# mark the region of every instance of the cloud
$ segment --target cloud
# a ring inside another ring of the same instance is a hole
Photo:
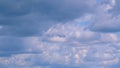
[[[31,46],[30,45],[26,45],[25,42],[25,40],[29,39],[24,37],[23,38],[19,37],[14,37],[4,36],[0,36],[0,57],[9,57],[13,55],[20,54],[38,54],[43,53],[41,51],[37,51],[37,50],[32,51],[30,50]],[[32,38],[32,40],[33,40],[33,39]],[[31,42],[31,44],[32,44],[32,43]]]
[[[23,47],[22,40],[19,38],[17,38],[13,37],[15,38],[11,37],[0,37],[0,51],[15,51],[19,50],[17,51],[23,50],[24,46]]]
[[[112,1],[114,4],[113,8],[110,10],[113,14],[117,16],[118,14],[119,16],[119,10],[120,12],[119,7],[120,9],[119,5],[120,1],[118,0],[112,0]]]
[[[72,1],[74,0],[68,1],[70,0],[66,0],[54,1],[56,0],[46,1],[30,0],[25,0],[27,1],[22,0],[18,2],[17,0],[11,0],[13,1],[5,0],[1,0],[0,3],[0,16],[0,26],[2,26],[2,29],[0,31],[0,35],[5,36],[34,36],[38,36],[42,34],[42,32],[44,32],[49,28],[55,24],[60,23],[65,23],[66,21],[70,21],[75,19],[76,18],[80,17],[85,14],[88,13],[92,13],[94,4],[95,6],[95,1],[93,0],[89,0],[85,1],[81,0]]]
[[[106,1],[107,0],[103,1],[103,4],[102,4],[98,6],[97,5],[98,9],[96,9],[95,17],[93,22],[90,26],[90,29],[97,32],[119,32],[120,31],[120,27],[119,29],[120,25],[119,21],[120,17],[119,12],[117,11],[120,11],[116,9],[120,7],[117,6],[119,5],[119,1],[118,0],[114,0]]]
[[[88,13],[92,11],[93,7],[95,4],[95,0],[89,0],[85,1],[81,0],[74,0],[76,1],[70,0],[72,1],[67,0],[55,1],[56,0],[46,1],[39,1],[35,0],[34,2],[36,3],[35,6],[36,9],[37,7],[37,11],[41,12],[42,14],[47,16],[53,19],[54,20],[62,21],[63,20],[69,20],[82,16],[84,13]]]
[[[117,35],[115,34],[107,34],[92,32],[86,29],[85,31],[85,27],[73,25],[68,23],[66,24],[61,24],[54,26],[56,27],[51,27],[45,34],[45,38],[43,35],[43,41],[42,39],[40,43],[44,43],[37,46],[39,47],[36,48],[40,49],[38,48],[42,49],[43,53],[36,58],[42,58],[43,61],[41,62],[41,61],[34,59],[34,62],[40,63],[37,65],[43,65],[42,62],[44,62],[44,65],[46,62],[49,67],[49,63],[52,67],[51,68],[57,67],[57,66],[59,67],[60,65],[64,67],[65,66],[69,68],[69,66],[75,67],[76,68],[82,66],[88,68],[90,64],[90,67],[93,68],[94,66],[95,65],[101,67],[109,67],[111,65],[119,63],[119,57],[117,51],[118,53],[119,49],[120,48],[116,49],[116,46],[120,47],[119,46],[119,39]],[[56,37],[63,38],[67,41],[54,41],[49,38]],[[78,40],[84,39],[85,37],[85,40],[84,41],[80,41]],[[79,35],[77,33],[78,31]],[[69,28],[70,27],[72,28]],[[75,40],[72,40],[73,39]]]
[[[31,1],[26,1],[20,0],[22,1],[12,0],[13,1],[5,0],[1,0],[0,3],[0,15],[9,17],[18,16],[22,16],[28,14],[31,10],[31,6],[30,8],[31,4]]]
[[[117,11],[119,9],[118,5],[119,1],[117,0],[111,0],[109,1],[105,0],[101,1],[89,0],[86,1],[80,0],[71,1],[67,0],[62,0],[58,1],[52,0],[51,1],[27,0],[26,1],[22,0],[18,2],[17,0],[7,1],[9,0],[3,0],[5,1],[0,1],[0,33],[0,67],[10,68],[65,68],[99,68],[108,68],[119,64],[120,56],[119,58],[120,49],[119,40],[120,42],[119,36],[118,34],[114,32],[119,32],[119,15]]]
[[[89,68],[98,67],[106,67],[106,68],[114,64],[120,63],[119,62],[119,36],[118,36],[115,34],[111,33],[108,34],[93,32],[86,28],[87,27],[75,25],[74,23],[68,24],[70,23],[65,23],[67,24],[59,24],[52,27],[47,31],[40,37],[27,37],[23,39],[23,44],[26,45],[26,51],[32,52],[36,52],[35,51],[40,52],[42,52],[38,54],[30,53],[29,54],[26,52],[27,53],[14,54],[11,56],[7,58],[1,57],[1,61],[0,63],[3,65],[14,65],[20,67],[29,66],[33,67],[33,68],[37,66],[40,67],[42,66],[44,68],[44,66],[50,68],[59,68],[57,67],[65,68],[63,67],[70,68],[68,67],[77,68],[82,68],[82,67],[86,68],[91,67]],[[51,38],[55,38],[56,36],[58,40],[51,40]],[[60,41],[64,39],[66,41]],[[8,62],[7,64],[4,62]],[[21,63],[18,63],[19,62]]]

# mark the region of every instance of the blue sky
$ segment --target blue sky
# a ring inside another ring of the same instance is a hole
[[[119,68],[120,64],[120,6],[120,0],[0,0],[0,68]]]

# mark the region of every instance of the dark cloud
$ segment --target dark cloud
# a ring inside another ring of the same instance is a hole
[[[70,0],[72,1],[66,0],[62,0],[58,1],[54,0],[48,1],[44,0],[25,0],[27,1],[21,0],[22,1],[14,0],[11,1],[7,0],[1,0],[0,3],[0,16],[1,14],[0,25],[4,28],[0,29],[0,35],[20,36],[32,36],[41,35],[42,33],[43,32],[53,25],[61,22],[62,23],[66,23],[64,22],[69,21],[81,16],[85,14],[86,13],[91,13],[94,5],[95,5],[95,1],[93,0],[89,0],[85,1],[81,0],[74,0],[76,1]]]
[[[62,0],[58,1],[54,0],[49,1],[43,0],[45,1],[42,0],[40,1],[35,1],[36,5],[35,3],[35,10],[38,12],[43,13],[41,14],[45,15],[54,20],[63,21],[70,20],[78,17],[83,15],[85,13],[89,13],[93,11],[93,9],[92,11],[94,4],[95,6],[95,1],[93,0],[89,0],[85,1],[81,0],[74,0],[76,1],[70,0]]]
[[[5,56],[7,57],[10,56],[14,54],[19,54],[30,53],[30,52],[25,51],[27,50],[26,46],[28,45],[24,45],[24,38],[15,37],[1,36],[0,39],[0,58],[2,56],[6,57]],[[33,53],[31,53],[31,54],[32,54]]]
[[[7,37],[0,37],[0,51],[17,51],[24,50],[24,45],[23,47],[22,40],[18,38],[13,37],[15,38]]]
[[[26,45],[25,39],[26,40],[29,38],[27,37],[15,37],[5,36],[1,36],[0,39],[0,57],[8,57],[12,55],[21,54],[40,54],[43,52],[39,50],[38,52],[36,48],[36,50],[29,51],[30,48],[32,48],[31,45]],[[32,40],[34,40],[33,38]]]
[[[0,15],[6,16],[7,17],[20,16],[28,14],[30,12],[31,8],[32,4],[31,6],[31,1],[25,0],[27,1],[22,0],[18,1],[20,0],[11,0],[13,1],[5,0],[1,0],[0,3]]]

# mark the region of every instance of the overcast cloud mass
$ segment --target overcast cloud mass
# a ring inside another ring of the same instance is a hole
[[[0,68],[119,68],[120,66],[120,0],[0,0]]]

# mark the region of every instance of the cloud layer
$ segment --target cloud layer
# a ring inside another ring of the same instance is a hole
[[[7,0],[1,0],[0,3],[0,67],[5,68],[117,68],[118,65],[119,67],[120,53],[120,38],[119,40],[120,34],[119,36],[120,27],[119,29],[120,24],[119,17],[120,19],[119,10],[119,5],[120,1],[118,0],[85,0],[87,1],[81,0],[59,0],[61,1],[52,0],[48,1],[44,0],[45,1],[39,0],[25,0],[27,1],[21,0],[22,1],[14,0],[11,1]]]
[[[60,24],[52,27],[40,37],[30,37],[24,38],[24,42],[21,43],[27,47],[24,49],[24,53],[20,53],[16,54],[18,50],[10,56],[7,57],[9,58],[1,57],[1,64],[4,66],[9,66],[14,67],[11,65],[15,65],[16,67],[20,67],[33,66],[32,68],[35,68],[37,65],[38,67],[45,66],[41,68],[47,67],[52,68],[58,68],[56,67],[65,68],[63,67],[70,68],[70,67],[77,68],[88,68],[88,67],[92,68],[96,67],[94,68],[101,67],[99,68],[106,67],[104,68],[111,66],[111,65],[119,63],[119,46],[119,36],[113,33],[107,34],[92,32],[85,27],[81,26],[77,26],[71,23],[71,26],[68,22],[67,24]],[[36,54],[34,52],[41,52]],[[4,53],[7,53],[5,50]],[[19,47],[22,48],[24,47]],[[29,52],[31,53],[26,53]],[[26,51],[28,52],[25,52]]]
[[[75,0],[77,1],[70,0],[72,1],[66,0],[57,1],[53,0],[49,1],[29,0],[24,1],[24,0],[19,1],[17,0],[10,1],[8,0],[0,1],[1,5],[0,6],[0,16],[1,14],[0,24],[2,27],[0,31],[0,35],[24,36],[31,36],[40,35],[40,34],[51,26],[57,23],[64,23],[64,22],[72,20],[83,15],[87,13],[92,13],[93,5],[94,7],[95,3],[93,0],[82,1],[84,0]],[[90,2],[92,3],[89,3]]]

